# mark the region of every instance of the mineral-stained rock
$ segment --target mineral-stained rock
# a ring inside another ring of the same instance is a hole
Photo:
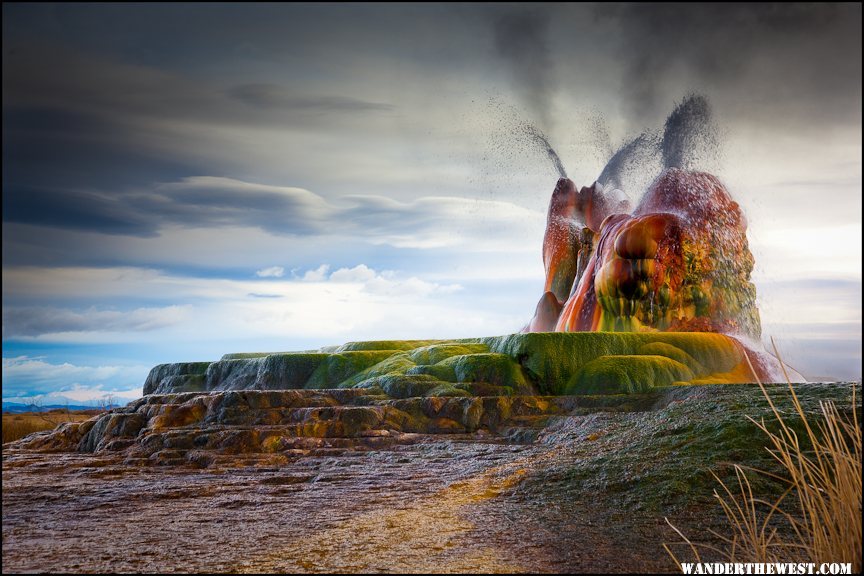
[[[515,396],[486,399],[471,397],[437,397],[390,400],[364,389],[347,390],[225,391],[221,392],[151,395],[81,423],[68,423],[51,432],[34,434],[18,442],[16,447],[49,452],[124,452],[133,460],[159,464],[177,463],[178,459],[206,466],[201,450],[223,453],[267,453],[282,452],[305,445],[309,438],[350,439],[361,444],[396,438],[401,434],[465,434],[481,429],[494,432],[503,427],[524,424],[525,417],[532,417],[538,425],[551,415],[563,413],[572,407],[574,399],[566,397],[546,398]]]
[[[749,277],[755,263],[747,245],[745,216],[721,182],[710,174],[671,168],[658,175],[632,213],[627,204],[596,184],[577,193],[572,181],[560,179],[552,195],[543,246],[543,258],[546,274],[544,293],[525,331],[639,331],[643,330],[717,332],[759,339],[761,332],[755,289]],[[550,318],[558,314],[554,325]]]
[[[625,394],[643,394],[685,384],[742,383],[764,378],[772,368],[770,358],[756,356],[731,337],[714,333],[660,333],[528,333],[455,341],[395,341],[359,342],[315,352],[238,355],[210,363],[198,362],[155,366],[146,380],[144,397],[85,422],[65,424],[53,432],[30,435],[17,446],[43,451],[113,452],[126,454],[129,461],[166,464],[189,461],[198,466],[207,465],[200,450],[228,453],[279,453],[306,448],[312,439],[374,445],[397,441],[405,434],[467,434],[479,431],[498,433],[509,430],[515,437],[531,439],[549,418],[583,406],[613,406],[634,401]]]
[[[623,192],[597,184],[577,190],[573,181],[562,177],[557,183],[552,195],[547,216],[547,225],[543,241],[543,260],[546,273],[545,293],[550,294],[561,304],[569,298],[573,284],[578,282],[593,251],[593,236],[601,231],[605,219],[612,214],[629,212],[631,207]]]
[[[252,390],[322,389],[364,389],[366,394],[389,398],[557,394],[585,392],[574,375],[592,360],[607,356],[651,356],[664,358],[656,361],[636,359],[638,365],[627,369],[629,381],[639,380],[638,384],[602,387],[608,394],[680,382],[701,383],[771,381],[780,373],[773,357],[753,353],[731,337],[719,334],[679,333],[595,333],[524,333],[496,337],[448,341],[394,341],[350,343],[331,351],[236,355],[209,364],[204,362],[161,365],[152,370],[145,384],[144,394]],[[672,382],[665,376],[670,373],[653,369],[667,360],[683,364],[689,371],[681,371]],[[624,360],[604,360],[606,374]],[[745,357],[745,352],[755,370],[755,375]]]

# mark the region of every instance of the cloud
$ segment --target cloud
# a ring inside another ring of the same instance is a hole
[[[285,269],[280,266],[274,266],[266,268],[256,271],[256,276],[262,278],[279,278],[283,277],[285,273]]]
[[[124,198],[98,192],[21,187],[12,186],[3,193],[3,211],[9,213],[8,217],[4,216],[4,221],[29,223],[52,227],[68,228],[82,230],[98,230],[106,234],[116,234],[146,237],[154,237],[157,228],[146,213],[130,209]]]
[[[541,124],[548,130],[552,123],[552,101],[557,84],[555,67],[548,41],[550,12],[538,10],[522,10],[503,13],[493,17],[493,25],[495,45],[499,55],[508,65],[512,73],[516,89],[523,96]]]
[[[330,274],[329,279],[332,282],[347,282],[364,283],[376,278],[377,276],[376,272],[368,267],[363,263],[352,268],[341,268]]]
[[[753,275],[766,280],[781,280],[792,279],[804,283],[818,277],[839,278],[846,276],[857,277],[860,291],[862,248],[860,241],[862,237],[862,226],[860,220],[853,224],[843,224],[838,222],[830,226],[819,226],[811,225],[803,235],[801,228],[778,228],[768,229],[751,227],[751,248],[756,258],[756,270]],[[762,270],[769,270],[767,274]]]
[[[518,328],[510,309],[485,304],[482,292],[467,294],[458,283],[451,281],[433,281],[392,271],[378,271],[366,265],[339,268],[319,281],[304,281],[302,277],[268,279],[266,294],[260,294],[261,281],[254,279],[237,280],[184,277],[144,270],[137,274],[127,269],[47,269],[5,270],[4,283],[16,294],[30,293],[36,297],[50,301],[56,298],[138,299],[145,295],[153,299],[161,299],[187,310],[183,321],[161,328],[158,339],[150,332],[60,332],[71,327],[47,321],[22,325],[17,320],[6,327],[6,338],[11,340],[68,343],[133,343],[151,346],[156,342],[177,342],[181,348],[193,343],[221,341],[230,343],[250,339],[284,342],[285,338],[300,341],[325,337],[333,344],[353,332],[381,338],[401,335],[450,334],[467,337],[472,333],[500,332]],[[79,318],[80,312],[55,307],[47,316]],[[95,330],[104,328],[97,313],[86,326]],[[458,329],[470,325],[476,330]],[[271,343],[268,348],[280,347]]]
[[[304,111],[320,113],[331,112],[386,112],[395,109],[393,105],[385,103],[371,102],[349,97],[320,95],[312,96],[305,96],[297,94],[282,86],[271,84],[244,84],[236,86],[228,91],[229,96],[238,100],[250,106],[291,111]]]
[[[171,182],[157,185],[151,192],[133,195],[127,200],[130,208],[154,219],[168,220],[189,226],[214,227],[243,224],[255,225],[272,232],[286,234],[314,234],[323,232],[328,217],[332,215],[333,209],[322,197],[302,188],[262,185],[227,178],[211,177],[189,177],[177,182]]]
[[[301,280],[308,282],[319,282],[327,279],[330,266],[326,264],[322,264],[317,268],[313,270],[309,270],[304,273]]]
[[[91,332],[144,332],[162,329],[175,325],[188,319],[190,307],[174,305],[162,308],[140,308],[129,311],[103,310],[92,308],[81,311],[60,308],[3,306],[3,338],[31,337],[49,334]]]
[[[359,237],[366,241],[404,247],[436,247],[460,243],[460,234],[467,234],[471,240],[488,240],[488,233],[519,235],[533,225],[542,225],[543,214],[507,202],[451,197],[424,197],[408,202],[372,195],[347,195],[333,202],[303,188],[257,184],[229,178],[201,176],[156,185],[149,191],[127,193],[113,196],[97,193],[80,194],[63,190],[42,190],[37,194],[11,193],[8,203],[4,194],[4,221],[133,236],[154,236],[165,226],[173,224],[190,228],[255,227],[277,235],[313,236],[338,235]],[[81,205],[74,209],[69,207],[80,201]]]
[[[61,395],[77,401],[97,399],[109,392],[119,394],[124,391],[138,391],[138,395],[149,368],[144,366],[120,366],[116,365],[98,366],[81,366],[66,362],[59,364],[48,362],[44,357],[15,356],[2,358],[3,400],[16,401],[21,398],[48,395]]]
[[[349,283],[360,284],[367,293],[384,296],[407,296],[424,297],[434,294],[450,294],[462,290],[462,286],[454,283],[446,284],[441,284],[425,281],[413,276],[405,279],[399,279],[394,271],[384,271],[379,273],[364,264],[360,264],[352,268],[341,268],[330,274],[329,281],[336,283]]]
[[[734,98],[751,112],[770,115],[785,123],[799,116],[810,122],[816,117],[846,124],[856,109],[860,123],[861,67],[861,6],[849,4],[673,4],[632,4],[599,5],[594,9],[596,21],[616,32],[606,38],[622,69],[620,90],[625,99],[625,110],[634,121],[641,122],[666,108],[670,99],[679,97],[682,84],[685,90],[710,89],[713,98]]]

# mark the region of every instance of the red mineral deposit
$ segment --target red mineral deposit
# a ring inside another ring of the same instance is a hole
[[[632,212],[620,191],[606,190],[596,183],[577,192],[571,179],[559,179],[550,202],[543,252],[546,279],[543,296],[526,331],[683,331],[716,332],[759,339],[761,332],[759,316],[755,303],[756,291],[750,279],[754,261],[747,244],[745,217],[720,180],[708,173],[669,168],[656,178]]]

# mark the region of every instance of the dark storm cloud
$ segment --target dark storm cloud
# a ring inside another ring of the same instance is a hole
[[[327,128],[327,118],[321,118],[320,112],[350,112],[355,113],[392,111],[395,107],[389,103],[367,101],[354,95],[328,94],[302,88],[307,82],[298,81],[299,88],[268,83],[250,83],[235,85],[226,78],[197,78],[179,71],[119,60],[115,55],[87,53],[49,41],[41,44],[20,40],[4,43],[8,46],[3,55],[3,95],[4,115],[23,115],[34,110],[48,115],[23,118],[12,128],[24,129],[44,135],[63,133],[69,137],[77,129],[93,130],[108,127],[127,134],[141,127],[135,121],[178,121],[216,125],[258,127],[303,125],[306,113],[314,113],[315,127]],[[268,109],[291,112],[295,114],[270,114]],[[52,114],[59,117],[60,125],[53,121]],[[345,118],[335,118],[334,122],[342,122]]]
[[[55,227],[123,235],[149,237],[155,235],[156,229],[153,220],[144,214],[132,209],[121,198],[103,194],[83,191],[4,186],[3,197],[3,221],[16,222]]]
[[[179,178],[196,170],[196,164],[180,155],[167,154],[149,141],[152,135],[146,127],[136,128],[126,120],[92,111],[81,111],[52,107],[22,106],[3,108],[3,172],[4,204],[7,195],[16,195],[36,187],[48,188],[89,187],[104,189],[128,186],[130,182],[151,181],[156,173],[163,179]]]
[[[8,41],[4,38],[3,69],[3,194],[17,194],[22,187],[115,189],[160,180],[174,180],[190,174],[229,170],[231,165],[213,154],[214,142],[205,135],[221,130],[222,143],[244,130],[311,130],[321,134],[350,130],[367,117],[373,123],[396,108],[392,104],[364,100],[356,96],[335,95],[272,84],[234,84],[221,78],[201,79],[163,69],[118,60],[114,55],[87,53],[56,43],[54,37],[40,43],[27,38]],[[234,166],[244,160],[234,159]]]
[[[628,3],[598,6],[595,13],[598,23],[608,25],[615,32],[606,39],[618,47],[617,55],[624,64],[621,88],[627,99],[628,113],[636,119],[654,115],[668,106],[670,94],[680,97],[676,90],[709,89],[713,97],[717,92],[764,112],[766,108],[778,116],[789,113],[790,106],[797,112],[809,112],[815,116],[850,121],[850,112],[860,123],[861,73],[861,4],[808,4],[792,3],[760,4],[670,4]]]
[[[505,12],[494,19],[494,38],[497,51],[507,64],[513,76],[514,86],[537,116],[537,120],[548,130],[552,114],[551,108],[553,95],[558,84],[553,59],[548,40],[549,28],[549,14],[537,10]]]
[[[244,226],[259,227],[275,233],[304,234],[322,233],[323,229],[322,219],[332,210],[321,197],[301,189],[254,186],[242,182],[213,178],[190,178],[180,182],[160,185],[148,192],[105,193],[58,189],[35,189],[13,188],[3,195],[3,221],[126,236],[155,236],[163,225],[181,225],[193,228],[227,226]]]
[[[192,228],[249,227],[280,235],[311,236],[334,234],[348,234],[374,241],[400,236],[406,237],[438,234],[442,226],[475,221],[471,211],[486,209],[467,199],[448,197],[423,197],[410,202],[400,202],[384,196],[362,195],[345,196],[333,202],[302,188],[263,185],[217,177],[192,177],[154,186],[149,190],[108,193],[45,189],[15,190],[4,197],[4,222],[47,226],[60,229],[81,230],[110,235],[153,237],[165,226]],[[487,223],[498,227],[513,225],[532,213],[508,204],[495,204],[498,214],[486,214]]]

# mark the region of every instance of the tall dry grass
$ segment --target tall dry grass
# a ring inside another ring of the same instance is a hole
[[[832,562],[851,563],[853,573],[862,573],[862,431],[857,412],[854,385],[852,391],[852,417],[843,417],[833,402],[820,402],[821,416],[815,424],[808,420],[793,386],[789,384],[793,407],[806,437],[801,439],[773,403],[765,387],[759,382],[760,389],[768,402],[777,425],[777,431],[770,430],[764,419],[758,422],[748,417],[767,437],[770,453],[781,467],[781,475],[753,469],[747,471],[768,476],[785,484],[785,491],[775,502],[769,502],[755,496],[744,468],[736,465],[737,488],[733,490],[714,475],[721,489],[714,492],[727,519],[730,535],[709,530],[725,547],[695,544],[666,519],[669,524],[689,546],[697,562],[701,562],[699,549],[710,550],[729,562]],[[681,569],[681,562],[665,543],[665,548]],[[777,526],[785,522],[787,527],[782,537]]]
[[[29,434],[40,431],[51,430],[61,423],[73,421],[81,422],[90,418],[98,411],[74,412],[54,411],[50,412],[33,412],[13,414],[2,413],[2,444],[22,438]]]

